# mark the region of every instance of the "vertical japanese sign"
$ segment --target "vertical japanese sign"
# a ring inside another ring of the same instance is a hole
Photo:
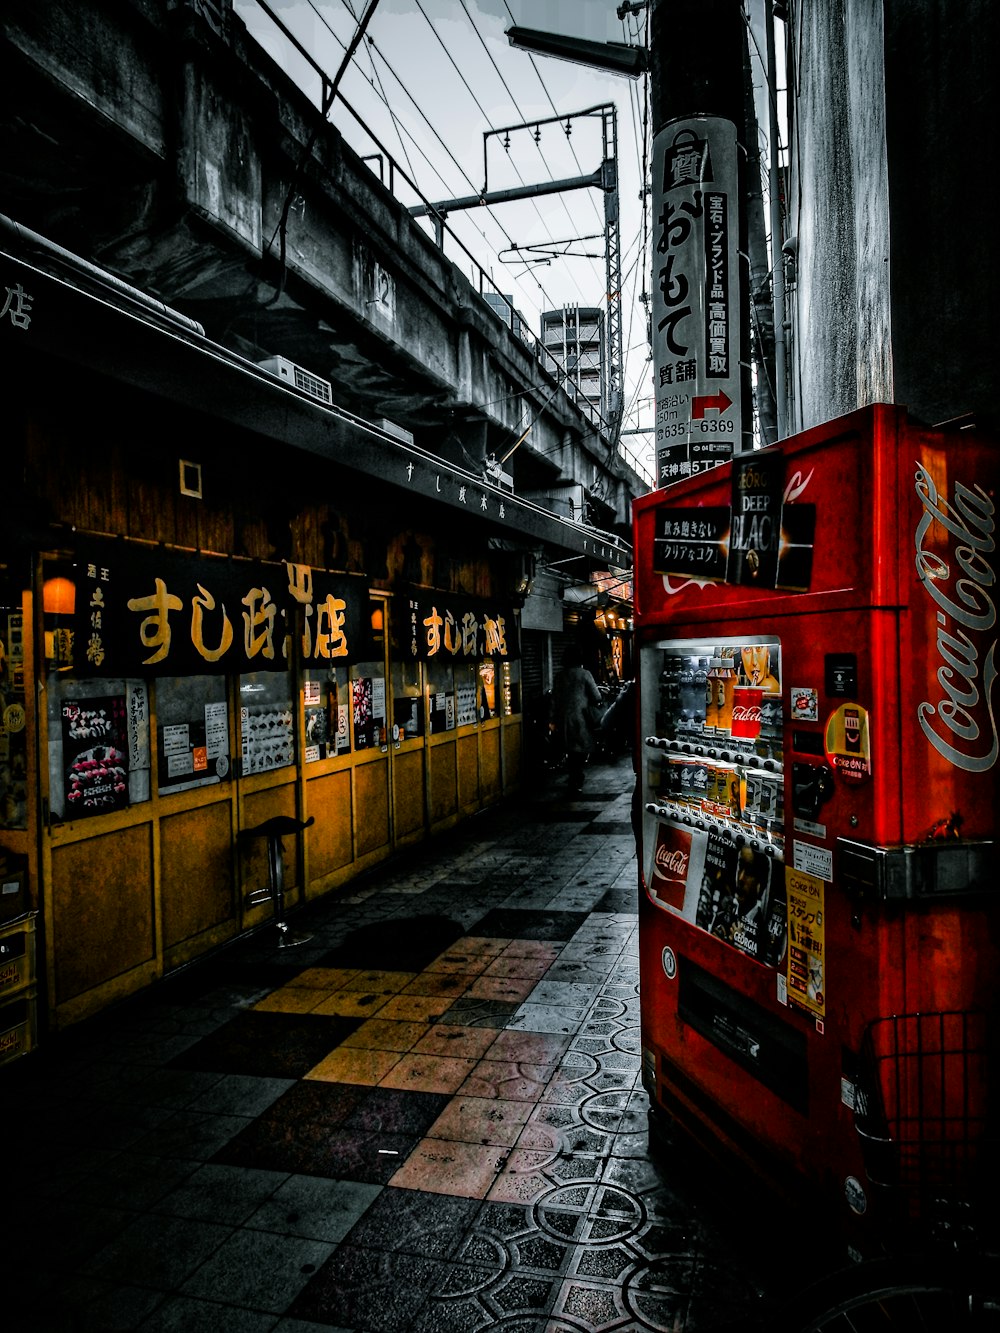
[[[732,122],[719,117],[698,116],[671,121],[653,139],[654,230],[652,323],[658,481],[661,486],[727,461],[739,446],[742,424],[740,346],[741,321],[738,258],[739,215],[736,130]]]

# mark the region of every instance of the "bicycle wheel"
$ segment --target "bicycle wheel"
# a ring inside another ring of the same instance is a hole
[[[875,1260],[831,1275],[798,1294],[789,1305],[782,1333],[904,1333],[998,1333],[1000,1329],[1000,1281],[994,1275],[998,1260],[972,1260],[924,1256]]]

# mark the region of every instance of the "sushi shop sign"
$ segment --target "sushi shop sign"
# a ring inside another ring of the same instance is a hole
[[[358,576],[338,575],[291,563],[277,564],[183,555],[159,549],[117,545],[81,552],[76,564],[71,659],[75,675],[96,677],[194,674],[286,670],[291,663],[295,633],[299,632],[302,663],[317,666],[351,662],[364,657],[370,634],[367,580]]]

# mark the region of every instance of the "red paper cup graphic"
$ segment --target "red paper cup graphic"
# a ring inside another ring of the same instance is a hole
[[[754,739],[759,736],[761,728],[761,708],[763,692],[760,687],[748,686],[736,686],[733,691],[732,728],[731,734],[734,739]]]
[[[658,828],[652,870],[651,889],[658,900],[681,911],[683,908],[692,849],[692,835],[690,831],[662,823]]]

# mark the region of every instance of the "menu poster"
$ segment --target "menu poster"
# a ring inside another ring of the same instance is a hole
[[[383,676],[377,676],[372,678],[372,708],[373,730],[373,743],[381,746],[383,750],[387,749],[387,716],[386,683]]]
[[[476,697],[476,688],[474,684],[462,684],[457,687],[457,722],[459,726],[475,724],[477,720]]]
[[[158,781],[160,790],[178,791],[219,781],[229,773],[229,740],[228,717],[225,701],[205,703],[202,719],[163,725],[159,730]]]
[[[373,706],[373,677],[362,677],[352,681],[352,695],[355,746],[359,749],[371,747],[375,742],[376,733]]]
[[[62,706],[63,750],[65,778],[65,808],[68,818],[77,819],[127,808],[129,803],[126,702],[124,694],[91,699],[65,700]]]

